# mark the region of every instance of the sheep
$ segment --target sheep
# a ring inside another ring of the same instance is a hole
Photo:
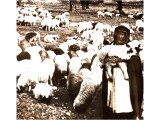
[[[27,26],[32,26],[36,25],[36,20],[37,22],[36,17],[32,16],[34,15],[30,15],[28,16],[24,16],[24,25]]]
[[[120,46],[115,45],[111,46],[113,45],[106,46],[106,48],[104,48],[104,49],[107,54],[107,56],[109,56],[106,60],[107,61],[106,64],[108,75],[109,78],[112,78],[112,74],[111,71],[112,67],[110,66],[113,66],[117,64],[118,64],[118,65],[122,71],[124,75],[124,78],[127,80],[129,78],[127,70],[126,62],[123,62],[123,60],[128,60],[130,59],[132,55],[136,55],[141,49],[141,45],[140,47],[141,43],[137,40],[134,40],[128,43],[126,44],[128,45],[120,45]],[[113,57],[112,57],[111,56],[115,56]],[[114,57],[116,56],[118,57]]]
[[[56,19],[60,21],[61,21],[65,18],[64,17],[63,15],[56,15],[55,18]]]
[[[66,17],[70,15],[70,13],[69,12],[65,12],[61,14],[63,15],[61,16]]]
[[[31,64],[31,60],[25,59],[26,60],[16,61],[16,77],[19,77],[21,74],[26,72],[27,71]]]
[[[57,87],[53,86],[55,87],[53,87],[45,83],[39,83],[37,84],[36,84],[34,89],[32,90],[34,95],[34,98],[38,100],[47,99],[48,99],[52,96],[54,91],[57,90]]]
[[[81,37],[83,40],[87,40],[86,41],[90,39],[90,36],[93,31],[94,30],[85,30],[87,31],[83,31],[82,35],[81,33]]]
[[[92,23],[91,21],[82,21],[84,22],[79,22],[77,30],[78,33],[82,33],[80,32],[87,30],[91,30],[93,28]]]
[[[67,90],[69,94],[69,96],[72,101],[73,102],[77,95],[78,95],[82,81],[82,79],[79,75],[78,73],[76,74],[69,74],[67,77]]]
[[[90,51],[97,52],[98,50],[97,46],[93,45],[95,44],[88,44],[87,48],[87,52],[92,52]]]
[[[98,11],[97,14],[98,18],[103,17],[104,17],[104,13],[100,11]]]
[[[90,76],[89,79],[91,76],[91,79],[95,80],[95,84],[97,87],[100,83],[101,81],[101,77],[99,80],[99,76],[103,75],[101,73],[102,69],[101,71],[98,71],[102,68],[99,69],[98,67],[99,63],[97,61],[97,57],[95,60],[95,56],[93,56],[90,65],[89,63],[89,67],[87,64],[88,69],[85,68],[85,66],[83,66],[80,58],[79,57],[75,57],[71,58],[69,66],[69,73],[67,79],[67,89],[69,93],[69,95],[72,101],[73,100],[74,100],[78,94],[82,94],[80,93],[79,92],[80,89],[85,89],[80,87],[82,87],[81,85],[82,81],[86,78],[88,78],[88,76]],[[91,71],[88,70],[91,68]],[[98,76],[98,80],[97,78]],[[77,104],[76,102],[75,104]]]
[[[64,77],[68,75],[68,62],[69,64],[68,58],[66,58],[65,54],[61,54],[63,55],[56,55],[54,59],[55,67],[54,79],[54,83],[52,83],[56,86],[61,86],[62,84],[62,86],[66,84],[66,77]]]
[[[94,45],[97,46],[98,49],[101,49],[103,45],[104,37],[107,35],[102,31],[98,31],[100,30],[96,31],[94,30],[91,34],[91,40],[92,40]]]
[[[72,45],[77,44],[78,46],[78,38],[75,38],[71,39],[67,39],[67,43],[69,47]]]
[[[44,38],[44,41],[48,43],[57,43],[57,41],[59,38],[59,36],[57,35],[50,34],[46,34]]]
[[[135,17],[131,14],[129,14],[128,17],[129,18],[133,19]]]
[[[53,62],[54,61],[48,58],[47,58],[45,59],[41,62],[40,63],[36,63],[36,64],[31,61],[30,64],[30,65],[26,71],[21,74],[18,80],[17,85],[18,90],[21,90],[20,87],[25,87],[27,85],[29,88],[28,92],[29,91],[31,91],[31,86],[32,84],[36,84],[41,82],[49,84],[48,83],[50,82],[51,85],[53,85],[52,80],[53,75],[55,71],[55,63]]]
[[[78,72],[80,69],[82,65],[81,60],[79,57],[72,57],[70,60],[70,62],[68,66],[69,72],[69,74],[74,74],[78,73]]]
[[[50,59],[54,60],[54,59],[56,55],[52,50],[47,50],[47,53]]]
[[[69,27],[70,22],[68,18],[65,18],[60,22],[63,26],[64,24],[64,27],[70,28]]]
[[[130,56],[127,54],[127,51],[131,50],[128,47],[126,47],[126,45],[116,46],[116,45],[107,45],[101,49],[98,54],[100,55],[99,58],[101,58],[101,60],[100,60],[102,64],[105,64],[107,68],[107,75],[109,78],[112,78],[112,72],[111,71],[112,70],[112,66],[114,66],[118,64],[118,66],[119,66],[124,74],[124,77],[125,79],[128,79],[127,67],[126,67],[126,63],[122,61],[122,58],[123,60],[126,60],[130,58]],[[105,60],[105,63],[104,63],[101,61],[103,59]],[[102,52],[105,51],[105,54]],[[107,56],[104,58],[104,56]],[[118,58],[121,58],[121,59],[118,59]],[[119,60],[119,62],[116,61]],[[103,56],[103,58],[101,58]],[[101,53],[99,54],[99,53]],[[100,54],[102,54],[100,55]],[[103,55],[101,56],[101,55]],[[117,57],[119,57],[117,58]],[[113,57],[112,57],[113,56]],[[115,56],[116,56],[116,57]]]
[[[99,22],[99,23],[96,24],[94,30],[98,31],[97,30],[103,31],[104,29],[104,24]]]
[[[85,68],[84,68],[80,70],[80,75],[83,81],[82,81],[79,92],[75,99],[73,103],[73,107],[76,112],[80,113],[84,113],[87,109],[88,107],[91,103],[96,91],[96,84],[92,77],[92,74],[90,70]]]
[[[58,19],[53,19],[51,18],[47,17],[45,18],[41,21],[41,25],[42,29],[43,29],[47,31],[56,30],[58,27],[59,29],[60,23],[62,21],[56,20]]]
[[[56,19],[52,19],[52,23],[51,27],[55,30],[60,27],[60,22],[62,22]]]
[[[113,13],[108,12],[104,12],[104,16],[112,18],[113,14]]]
[[[36,63],[41,61],[41,57],[39,53],[42,49],[43,50],[45,49],[39,46],[31,46],[33,47],[28,47],[24,50],[27,52],[31,55],[31,60],[34,61],[36,62],[34,63]]]
[[[102,65],[102,64],[99,60],[99,58],[97,54],[95,54],[92,59],[90,68],[93,78],[96,83],[97,88],[101,83],[102,81],[102,67],[101,69]]]
[[[141,20],[136,20],[136,29],[139,33],[139,31],[143,31],[144,27],[144,22]]]
[[[72,27],[77,28],[78,27],[78,23],[74,22],[70,22],[69,26]]]
[[[143,44],[142,40],[133,40],[130,42],[126,44],[129,45],[132,51],[132,54],[135,54],[140,52],[143,48]]]
[[[64,53],[68,53],[69,47],[68,43],[66,42],[61,43],[58,47],[59,48],[62,50],[63,50]]]
[[[80,58],[82,62],[82,64],[88,62],[86,63],[90,63],[92,59],[93,55],[98,51],[91,50],[87,52],[82,52],[84,51],[80,50],[76,52]]]

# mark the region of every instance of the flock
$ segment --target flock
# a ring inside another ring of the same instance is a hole
[[[16,65],[17,91],[29,92],[33,92],[34,98],[38,100],[51,98],[54,94],[58,87],[65,87],[69,94],[69,96],[72,101],[74,110],[80,113],[84,113],[92,101],[97,89],[102,83],[102,71],[104,66],[106,65],[109,71],[106,73],[106,77],[112,77],[111,69],[114,65],[104,61],[106,55],[112,56],[116,56],[124,60],[128,59],[133,55],[139,54],[139,55],[143,64],[144,61],[143,56],[143,39],[136,39],[131,36],[136,33],[143,34],[144,24],[143,13],[138,12],[134,14],[130,14],[127,16],[125,16],[135,20],[135,24],[131,25],[128,23],[122,23],[118,25],[127,27],[130,31],[130,42],[126,45],[121,46],[113,45],[113,37],[114,31],[117,26],[92,20],[76,22],[71,22],[69,12],[62,12],[62,14],[57,15],[53,16],[46,8],[40,7],[26,6],[21,7],[17,7],[17,12],[16,19],[17,25],[22,26],[35,26],[39,23],[39,29],[50,32],[51,31],[55,31],[61,28],[68,28],[66,29],[74,28],[77,35],[71,36],[67,36],[65,42],[59,43],[60,36],[56,34],[47,33],[44,37],[44,39],[41,39],[41,34],[37,31],[29,31],[22,35],[17,31],[16,61]],[[121,17],[118,13],[110,11],[97,11],[97,16],[100,20],[100,18],[109,17],[112,19],[115,17]],[[118,64],[124,74],[124,78],[128,80],[128,75],[126,71],[126,67],[125,63],[121,62]],[[54,45],[52,47],[45,45],[48,44]],[[131,49],[133,51],[128,54]]]

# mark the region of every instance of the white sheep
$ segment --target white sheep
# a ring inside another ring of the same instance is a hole
[[[57,43],[58,39],[59,39],[59,35],[47,34],[44,36],[44,41],[48,43]]]
[[[104,24],[99,22],[95,25],[95,26],[94,30],[98,31],[96,30],[103,31],[104,29]]]
[[[63,26],[69,28],[69,26],[70,22],[68,18],[64,18],[63,21],[60,22],[65,25]]]
[[[127,43],[130,47],[132,50],[132,54],[135,54],[140,52],[143,48],[143,41],[141,40],[132,40],[131,42]]]
[[[83,31],[82,35],[81,33],[81,38],[87,41],[88,40],[90,39],[91,33],[94,31],[92,30],[85,30],[87,31]]]
[[[68,53],[69,47],[68,42],[64,42],[60,44],[59,44],[58,48],[62,49],[65,53]]]
[[[65,56],[63,55],[56,55],[54,61],[56,65],[61,72],[66,72],[67,71],[67,67],[68,63],[66,62],[68,62]]]
[[[136,29],[139,33],[140,29],[144,29],[144,22],[141,20],[136,20]]]
[[[70,59],[68,55],[67,57],[67,54],[63,54],[61,55],[56,55],[54,59],[55,65],[54,81],[53,85],[60,86],[61,86],[61,83],[66,84],[65,81],[66,83],[65,79],[66,80],[68,73],[67,75],[68,70],[68,66],[69,60]]]
[[[30,66],[31,64],[31,60],[23,60],[21,61],[16,61],[16,77],[19,77],[21,74],[26,72]]]
[[[69,74],[74,74],[78,73],[78,72],[80,69],[82,65],[81,60],[79,57],[72,57],[70,60],[69,67],[68,65],[69,70]]]
[[[111,69],[112,71],[112,66],[114,66],[118,64],[118,65],[121,69],[124,74],[124,78],[127,79],[129,78],[128,75],[126,63],[121,61],[120,62],[116,62],[115,60],[111,58],[111,56],[115,56],[122,59],[123,60],[127,60],[132,56],[128,53],[127,52],[131,49],[129,48],[125,45],[107,45],[100,50],[101,52],[104,51],[105,53],[106,54],[102,53],[100,54],[103,55],[98,57],[100,57],[108,55],[107,62],[105,62],[105,64],[107,68],[107,76],[110,78],[112,78],[112,74]],[[103,59],[105,58],[101,58],[101,60]]]
[[[55,30],[60,27],[60,22],[62,22],[56,19],[52,19],[51,23],[52,21],[51,27],[53,27],[51,28]]]
[[[129,18],[133,19],[134,18],[133,14],[129,14],[128,17]]]
[[[104,13],[100,11],[98,11],[97,14],[98,18],[103,17],[104,17]]]
[[[53,86],[55,87],[49,85],[45,83],[39,83],[37,84],[36,84],[35,88],[33,90],[34,98],[40,100],[44,98],[48,99],[49,98],[52,96],[54,91],[57,90],[57,87]]]
[[[36,84],[41,82],[49,84],[48,83],[49,81],[52,86],[52,79],[55,69],[55,65],[53,61],[54,60],[52,60],[48,58],[47,58],[45,59],[41,62],[40,63],[36,63],[36,64],[31,61],[30,64],[30,65],[25,72],[23,72],[20,76],[18,80],[17,85],[18,90],[22,90],[20,88],[21,86],[24,87],[27,85],[29,87],[29,91],[31,90],[31,86],[34,82]]]
[[[108,12],[104,12],[104,16],[106,16],[112,18],[113,14],[114,13]]]
[[[35,19],[37,18],[32,15],[28,16],[24,16],[24,22],[25,26],[32,26],[36,25],[36,21],[38,21]]]
[[[78,33],[82,33],[81,32],[86,30],[90,30],[94,27],[93,26],[91,21],[82,21],[84,22],[79,22],[77,30]]]
[[[54,60],[54,59],[56,55],[52,50],[47,50],[48,55],[50,59]]]
[[[36,62],[34,63],[39,62],[41,61],[41,58],[39,53],[42,49],[43,50],[45,49],[39,46],[31,46],[33,47],[28,47],[24,50],[27,52],[31,55],[31,60],[34,61]]]
[[[72,27],[77,28],[78,27],[78,23],[74,22],[70,22],[69,26]]]
[[[56,30],[57,27],[58,29],[60,22],[58,20],[47,17],[45,18],[41,21],[41,25],[42,29],[45,29],[47,31]]]
[[[101,49],[103,46],[104,37],[107,35],[102,31],[99,30],[97,31],[94,30],[91,34],[91,38],[90,38],[92,42],[93,40],[93,45],[97,46],[98,49]]]
[[[99,86],[101,84],[102,80],[102,70],[101,66],[102,68],[102,64],[99,60],[99,58],[97,54],[95,54],[92,59],[93,59],[91,64],[91,68],[90,68],[93,78],[93,79],[96,83],[96,86]]]

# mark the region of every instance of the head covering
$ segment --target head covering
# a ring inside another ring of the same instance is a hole
[[[116,45],[123,45],[129,42],[130,34],[130,30],[126,27],[121,25],[117,27],[116,26],[114,33],[114,39],[113,44]]]

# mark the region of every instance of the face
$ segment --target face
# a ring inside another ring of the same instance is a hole
[[[126,37],[128,37],[125,32],[121,32],[121,31],[117,33],[115,39],[115,44],[118,45],[123,45],[127,43],[128,43],[128,38]]]

